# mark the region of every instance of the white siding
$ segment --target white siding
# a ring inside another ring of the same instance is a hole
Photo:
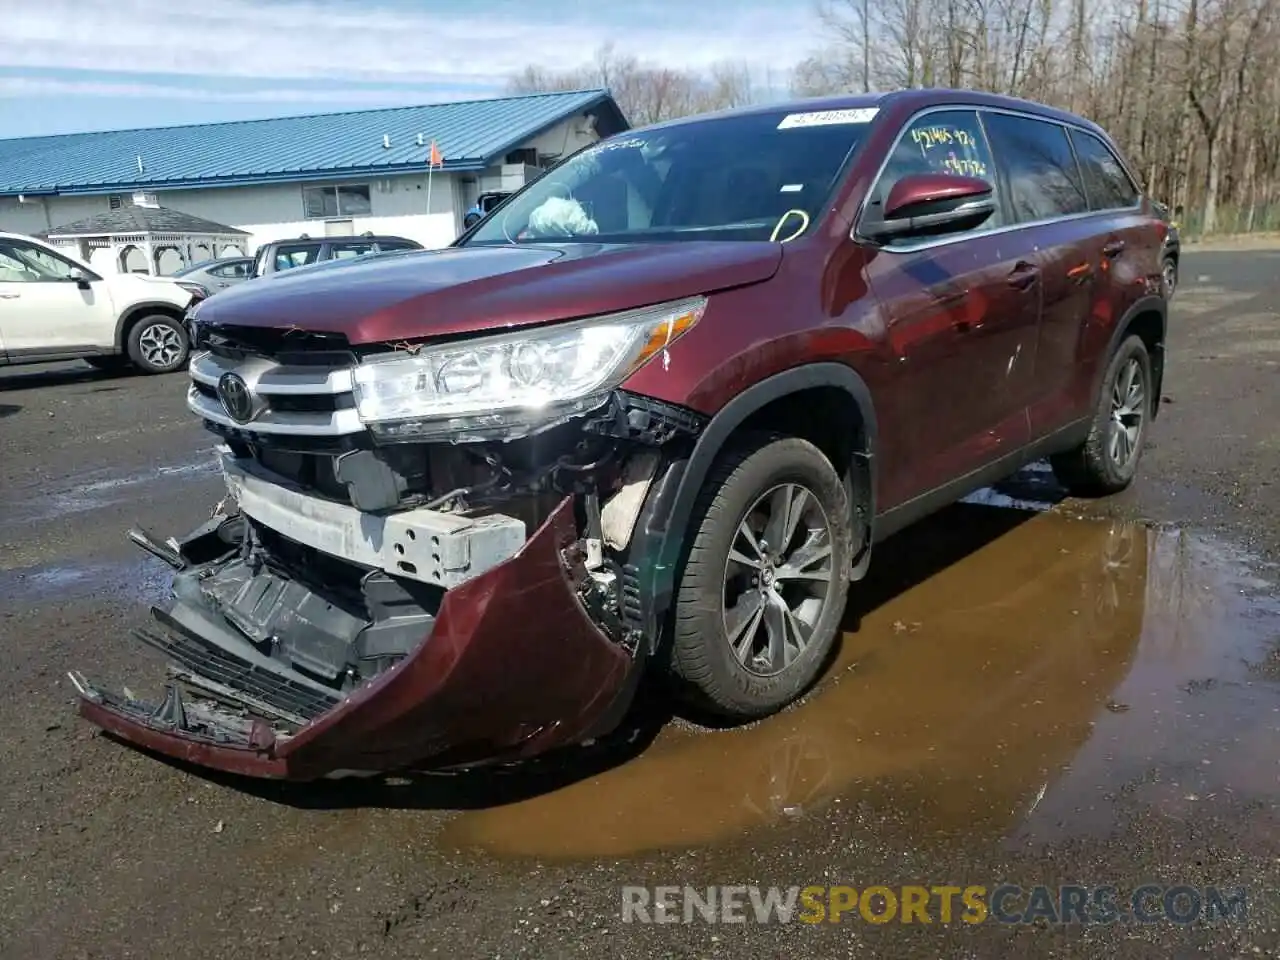
[[[518,189],[536,170],[515,165],[504,165],[499,157],[498,164],[481,174],[463,175],[472,181],[464,190],[458,176],[434,172],[431,176],[430,211],[427,207],[427,172],[389,177],[354,178],[330,183],[362,183],[370,186],[371,215],[351,218],[350,234],[358,235],[367,231],[408,237],[430,248],[445,246],[459,234],[465,209],[479,191]],[[250,254],[259,244],[306,234],[317,238],[328,233],[326,219],[305,219],[302,182],[259,186],[156,191],[160,205],[250,232],[243,251]],[[20,204],[13,198],[0,198],[0,231],[35,233],[109,210],[108,196],[58,197]],[[598,138],[585,131],[583,119],[577,115],[524,144],[544,155],[568,154]]]
[[[314,237],[326,235],[326,219],[305,219],[302,182],[277,185],[163,192],[158,199],[163,206],[249,231],[248,253],[261,244],[306,233]],[[351,218],[350,232],[356,236],[367,231],[406,237],[429,247],[441,247],[452,241],[459,231],[460,214],[455,215],[452,176],[433,172],[430,195],[431,211],[427,212],[427,174],[341,181],[369,185],[371,215]]]

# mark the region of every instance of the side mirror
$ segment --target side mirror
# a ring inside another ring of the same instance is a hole
[[[75,282],[78,288],[82,290],[90,290],[91,279],[84,271],[78,268],[73,268],[69,275],[70,279]]]
[[[974,228],[993,215],[996,208],[992,184],[980,178],[942,174],[917,174],[903,177],[892,186],[879,215],[862,226],[861,233],[873,240],[933,235]]]

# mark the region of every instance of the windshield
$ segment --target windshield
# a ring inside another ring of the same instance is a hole
[[[624,134],[584,150],[542,176],[480,226],[465,245],[553,241],[624,242],[686,240],[791,240],[810,231],[875,113],[874,108],[787,113],[783,111],[725,117]]]

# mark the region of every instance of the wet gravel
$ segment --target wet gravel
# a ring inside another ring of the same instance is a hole
[[[198,524],[221,495],[205,436],[183,411],[181,377],[109,379],[74,364],[0,372],[0,628],[10,694],[0,704],[0,957],[554,957],[1233,957],[1280,956],[1280,613],[1273,562],[1280,560],[1280,390],[1280,295],[1274,292],[1280,252],[1188,252],[1173,320],[1164,403],[1138,484],[1106,504],[1061,503],[1040,469],[894,538],[851,608],[838,660],[821,689],[791,711],[748,729],[710,733],[664,716],[660,704],[638,718],[638,749],[581,767],[554,765],[511,774],[290,788],[203,776],[111,742],[76,719],[67,669],[153,693],[163,666],[126,635],[165,587],[164,569],[125,542],[123,530],[138,520],[163,536]],[[1083,926],[869,922],[853,911],[840,923],[623,923],[623,885],[996,885],[1001,883],[1133,887],[1146,883],[1248,888],[1247,920]]]

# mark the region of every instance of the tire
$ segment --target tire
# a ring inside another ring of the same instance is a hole
[[[167,315],[157,314],[143,317],[132,326],[127,340],[127,353],[134,365],[146,374],[161,374],[173,372],[184,367],[189,355],[189,347],[185,329],[180,322]]]
[[[695,705],[731,722],[748,721],[775,713],[802,695],[815,682],[830,652],[840,624],[849,585],[851,541],[851,511],[847,487],[823,452],[807,440],[770,434],[750,434],[724,452],[715,464],[697,500],[684,564],[675,596],[669,668],[680,692]],[[804,573],[827,572],[825,592],[820,579],[788,579],[773,574],[798,569],[785,563],[754,568],[729,557],[750,554],[750,542],[739,530],[745,524],[762,537],[770,526],[758,526],[764,514],[756,509],[763,498],[780,505],[790,489],[791,504],[802,504],[783,558],[801,559]],[[763,658],[771,632],[790,639],[806,635],[808,641],[789,651],[791,659],[766,663]],[[746,625],[737,638],[744,649],[761,648],[757,657],[736,654],[729,638],[729,619]],[[830,542],[830,555],[814,560],[820,549],[800,557],[801,547],[819,545]],[[762,602],[762,595],[794,602],[790,620],[776,601]],[[749,581],[753,576],[781,586],[765,593]],[[760,614],[737,620],[732,612],[760,608]],[[776,633],[796,622],[801,632]]]
[[[96,370],[111,373],[126,373],[131,367],[131,362],[128,357],[117,355],[85,357],[84,361]]]
[[[1130,335],[1120,344],[1107,366],[1088,437],[1078,448],[1050,458],[1055,477],[1072,495],[1090,497],[1104,496],[1120,492],[1131,484],[1141,457],[1154,403],[1159,401],[1154,395],[1151,359],[1144,343],[1137,335]],[[1125,386],[1130,370],[1139,378],[1140,395],[1133,396]],[[1126,429],[1123,440],[1117,436],[1117,410],[1131,409],[1119,419],[1137,431]]]
[[[1177,288],[1178,282],[1178,267],[1176,259],[1172,257],[1166,257],[1162,263],[1162,282],[1163,292],[1166,300],[1171,300]]]

